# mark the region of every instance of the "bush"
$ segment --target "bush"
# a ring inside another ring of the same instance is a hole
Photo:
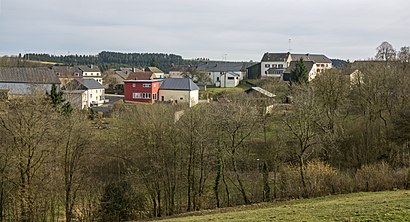
[[[366,165],[362,166],[356,173],[355,178],[358,191],[373,191],[390,190],[395,187],[395,179],[393,176],[393,171],[391,167],[387,163],[383,161],[378,163]]]

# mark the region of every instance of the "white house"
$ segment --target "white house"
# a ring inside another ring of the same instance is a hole
[[[176,103],[188,103],[190,108],[198,103],[199,93],[199,88],[191,79],[187,78],[168,78],[163,80],[159,89],[159,101],[172,101]]]
[[[327,69],[332,69],[332,62],[329,58],[324,55],[320,54],[294,54],[289,52],[285,53],[270,53],[266,52],[262,58],[261,63],[261,77],[278,77],[286,80],[287,77],[284,76],[285,71],[289,73],[289,67],[293,64],[298,61],[302,58],[304,62],[309,62],[313,63],[312,69],[309,69],[309,81],[315,78],[317,74],[324,72]]]
[[[7,91],[7,94],[11,96],[16,95],[27,95],[35,93],[41,93],[50,92],[53,84],[57,86],[58,90],[60,87],[60,81],[56,75],[48,68],[10,68],[0,67],[0,90]]]
[[[98,83],[103,84],[101,72],[98,66],[91,65],[89,66],[81,65],[83,66],[79,66],[75,67],[75,69],[79,74],[79,75],[85,79],[93,79],[97,81]]]
[[[197,71],[204,72],[208,73],[209,77],[210,84],[212,84],[218,87],[236,87],[243,78],[246,73],[245,64],[238,62],[206,62],[200,63],[197,67]]]
[[[104,104],[105,98],[105,90],[103,86],[94,79],[75,79],[63,86],[62,88],[65,98],[75,107],[80,109],[84,109],[89,107],[98,106]]]

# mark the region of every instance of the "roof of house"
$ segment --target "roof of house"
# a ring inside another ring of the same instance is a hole
[[[83,72],[100,72],[100,70],[98,66],[94,65],[86,66],[88,65],[79,65],[81,66],[76,66],[75,68]]]
[[[64,86],[63,86],[62,90],[73,91],[85,90],[94,89],[104,89],[104,87],[97,81],[93,79],[86,79],[78,78],[80,79],[75,79],[71,81]]]
[[[147,72],[160,73],[165,73],[163,71],[156,67],[147,67],[143,70]]]
[[[151,72],[130,72],[128,75],[128,76],[126,80],[150,80],[154,78],[153,75],[155,75]]]
[[[55,75],[53,71],[51,69],[47,68],[7,68],[4,67],[0,68],[0,82],[4,82],[25,83],[50,84],[60,84],[60,81],[57,75]]]
[[[61,78],[68,77],[79,77],[79,70],[75,69],[74,67],[66,66],[54,66],[51,68],[54,73]],[[77,76],[76,74],[77,72]]]
[[[286,68],[284,72],[286,74],[291,74],[296,67],[296,66],[299,61],[291,61],[289,67]],[[309,72],[311,71],[315,63],[316,62],[310,61],[303,61],[304,64],[308,71]]]
[[[195,90],[199,90],[199,88],[191,79],[187,78],[168,78],[163,80],[159,89],[166,90],[185,90],[190,91]]]
[[[230,75],[238,77],[240,76],[240,74],[233,72],[228,72],[227,75]]]
[[[287,61],[288,58],[290,54],[289,52],[285,53],[270,53],[268,52],[264,54],[262,58],[262,61],[278,61],[283,62]]]
[[[312,61],[316,63],[332,63],[332,62],[327,56],[320,54],[312,54],[306,53],[308,54],[291,54],[292,61],[297,61],[301,58],[305,61]]]
[[[198,71],[215,72],[234,72],[243,71],[245,66],[245,64],[241,62],[202,62],[204,63],[200,63],[197,65],[197,69]]]

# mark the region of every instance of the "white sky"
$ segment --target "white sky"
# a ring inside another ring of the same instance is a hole
[[[0,55],[6,55],[30,52],[60,54],[96,54],[102,50],[128,52],[159,52],[179,54],[186,58],[206,57],[213,59],[222,59],[226,53],[228,60],[259,61],[264,52],[287,52],[289,47],[288,39],[291,39],[291,51],[301,53],[322,53],[331,58],[349,59],[353,60],[374,57],[376,47],[384,41],[390,42],[397,50],[406,45],[410,45],[410,0],[404,0],[245,0],[0,0]]]

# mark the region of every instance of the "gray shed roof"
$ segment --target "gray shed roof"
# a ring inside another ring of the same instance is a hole
[[[187,78],[168,78],[163,80],[159,89],[166,90],[185,90],[190,91],[195,90],[199,90],[199,88],[191,79]]]
[[[236,72],[245,70],[245,64],[241,62],[203,62],[205,63],[200,63],[197,65],[197,69],[198,71],[215,72]]]
[[[57,75],[55,75],[53,71],[51,69],[45,68],[6,68],[2,67],[1,69],[0,67],[0,82],[26,83],[49,84],[60,84],[60,81]]]
[[[270,53],[268,52],[263,55],[262,61],[278,61],[283,62],[287,61],[288,58],[290,54],[289,52],[287,53]]]
[[[104,89],[104,87],[97,81],[93,79],[86,79],[78,78],[80,79],[75,79],[71,81],[64,86],[63,86],[62,90],[73,91],[83,90],[96,89]]]

